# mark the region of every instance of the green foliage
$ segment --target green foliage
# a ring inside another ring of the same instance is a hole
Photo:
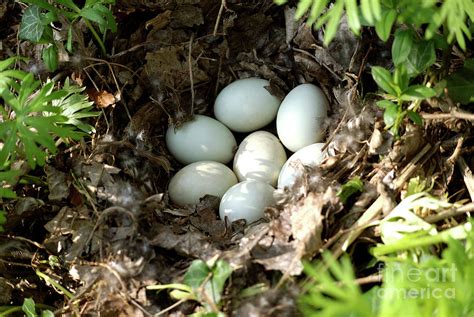
[[[442,239],[447,245],[440,256],[431,252],[426,248],[416,262],[400,254],[382,258],[383,264],[380,268],[383,278],[382,286],[376,286],[364,293],[356,283],[353,269],[347,257],[343,257],[340,261],[336,262],[328,253],[323,256],[323,262],[315,266],[305,265],[305,271],[312,280],[305,286],[305,292],[300,299],[300,308],[305,316],[314,316],[337,317],[341,316],[374,317],[417,316],[436,316],[440,317],[461,316],[472,316],[474,312],[474,291],[472,287],[474,280],[474,232],[472,228],[472,222],[468,224],[470,229],[465,232],[464,241],[459,241],[451,237]],[[444,233],[437,233],[429,245],[433,245],[440,242],[439,236]],[[414,235],[409,238],[414,241]]]
[[[60,138],[66,141],[70,139],[77,140],[95,129],[90,125],[80,120],[98,115],[98,112],[92,112],[92,102],[87,101],[87,96],[82,94],[83,88],[71,85],[67,79],[62,88],[57,88],[53,81],[49,81],[43,84],[38,80],[34,79],[33,74],[18,70],[11,69],[12,65],[20,58],[10,58],[0,62],[0,99],[1,103],[0,112],[0,142],[2,146],[0,150],[0,198],[16,198],[15,193],[12,188],[20,176],[19,171],[11,169],[11,164],[20,159],[26,159],[31,168],[44,165],[48,156],[57,152],[56,141]],[[4,222],[5,213],[0,210],[0,231],[4,230],[1,226]]]
[[[414,123],[420,125],[422,124],[422,118],[417,112],[404,108],[404,102],[409,101],[418,101],[435,96],[437,92],[433,89],[422,85],[409,85],[410,77],[405,66],[401,63],[393,73],[386,69],[376,66],[372,67],[372,76],[377,84],[386,94],[384,99],[377,102],[378,106],[384,109],[384,120],[386,128],[390,130],[394,135],[397,135],[401,124],[406,116]]]
[[[344,184],[341,187],[337,194],[337,195],[341,200],[344,203],[348,202],[347,201],[352,195],[363,191],[364,186],[362,181],[359,177],[355,177]]]
[[[443,31],[446,42],[451,43],[455,40],[462,49],[466,49],[465,39],[471,39],[471,33],[469,29],[469,23],[474,21],[474,2],[469,0],[448,0],[444,1],[428,0],[413,1],[409,0],[363,0],[359,1],[353,0],[300,0],[297,7],[296,16],[298,20],[308,12],[307,24],[320,28],[325,25],[324,43],[328,45],[335,36],[343,14],[346,13],[348,25],[354,34],[358,35],[363,25],[375,27],[377,35],[384,41],[388,40],[394,24],[402,25],[406,24],[418,30],[422,25],[428,25],[424,36],[424,40],[431,40]],[[274,0],[278,4],[284,4],[287,0]],[[333,5],[329,6],[332,1]]]
[[[172,289],[170,295],[175,299],[184,301],[189,300],[199,301],[204,306],[206,314],[202,314],[199,316],[219,316],[219,312],[213,311],[212,307],[218,307],[220,303],[225,283],[232,273],[232,269],[226,261],[222,260],[210,260],[207,263],[201,260],[194,260],[183,277],[183,284],[152,285],[146,288],[150,290],[157,290]]]
[[[33,299],[31,298],[26,298],[23,303],[22,308],[23,311],[27,317],[39,317],[37,316],[46,317],[53,317],[54,315],[52,311],[48,310],[43,310],[39,316],[36,310],[36,305]]]
[[[359,35],[362,26],[374,27],[377,34],[381,40],[386,41],[393,35],[392,58],[395,69],[394,73],[379,67],[373,67],[372,72],[373,77],[380,88],[386,93],[385,98],[377,104],[384,109],[384,119],[387,129],[397,136],[404,118],[408,117],[414,124],[422,125],[421,117],[416,111],[422,100],[435,96],[434,90],[423,85],[407,85],[419,75],[426,73],[436,60],[436,49],[450,49],[449,44],[457,43],[462,49],[466,50],[466,39],[471,40],[471,31],[469,27],[474,20],[474,1],[468,0],[448,0],[444,1],[430,0],[413,1],[409,0],[334,0],[299,0],[295,15],[295,19],[301,19],[307,13],[307,23],[317,28],[324,28],[324,44],[328,45],[335,37],[344,13],[346,14],[348,26],[355,35]],[[471,92],[472,88],[471,82],[473,65],[469,60],[463,69],[450,77],[447,86],[450,93],[455,101],[467,103],[473,100]],[[409,101],[414,103],[409,110],[405,103]],[[274,0],[279,4],[283,4],[287,0]]]
[[[4,230],[3,226],[6,222],[7,218],[6,217],[6,212],[2,210],[0,210],[0,232],[3,232]]]
[[[474,101],[474,59],[467,59],[464,64],[464,67],[452,74],[446,78],[446,87],[448,91],[449,96],[454,102],[458,102],[462,104],[467,104]]]
[[[323,261],[314,267],[305,263],[305,272],[312,280],[309,284],[305,286],[305,293],[300,299],[300,303],[299,307],[305,316],[323,317],[340,316],[368,317],[373,316],[370,302],[364,297],[360,288],[355,282],[355,275],[349,258],[345,256],[338,262],[327,252],[323,254]]]
[[[0,306],[0,317],[5,317],[10,316],[15,313],[23,312],[25,316],[30,317],[54,317],[54,313],[50,310],[55,308],[47,305],[37,304],[35,302],[32,298],[26,298],[23,302],[22,306]]]
[[[66,47],[69,52],[72,52],[73,30],[74,26],[78,21],[83,20],[93,35],[100,47],[103,54],[105,55],[106,51],[103,39],[99,35],[95,27],[99,27],[99,32],[105,37],[106,31],[116,32],[117,26],[113,15],[107,5],[115,4],[115,0],[86,0],[82,8],[75,4],[73,0],[55,0],[52,4],[45,0],[25,0],[25,2],[31,5],[24,11],[21,22],[19,32],[19,38],[36,43],[44,44],[49,43],[50,45],[43,50],[42,57],[46,65],[50,71],[56,71],[58,64],[58,47],[53,36],[53,28],[50,23],[67,21],[66,29],[67,33]]]
[[[53,106],[52,101],[63,98],[69,94],[68,90],[61,89],[54,91],[54,82],[49,82],[42,86],[40,82],[34,79],[32,73],[27,73],[21,81],[11,83],[12,90],[4,90],[0,95],[5,103],[4,107],[0,109],[3,120],[0,124],[0,140],[4,143],[0,153],[0,166],[7,166],[10,161],[15,161],[18,155],[24,156],[31,167],[35,168],[36,164],[44,165],[48,153],[43,150],[45,149],[54,154],[57,150],[54,137],[78,139],[83,135],[76,131],[74,126],[66,125],[68,118],[62,115],[62,108]]]

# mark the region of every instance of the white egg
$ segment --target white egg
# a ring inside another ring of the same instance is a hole
[[[271,94],[264,87],[270,85],[269,81],[258,78],[248,78],[234,81],[223,89],[216,98],[214,106],[214,113],[216,118],[232,130],[238,132],[249,132],[257,130],[267,125],[275,119],[281,100]]]
[[[257,131],[247,136],[241,143],[235,155],[233,163],[233,169],[239,180],[239,181],[250,180],[258,180],[269,184],[275,186],[281,169],[287,158],[283,147],[277,138],[271,133],[264,131]]]
[[[223,221],[227,216],[229,223],[240,219],[245,219],[248,224],[258,220],[264,216],[264,209],[275,204],[273,196],[274,189],[266,183],[258,181],[251,180],[239,183],[231,187],[224,195],[220,203],[219,210],[220,217]]]
[[[199,199],[206,195],[212,195],[221,198],[228,189],[237,183],[237,178],[230,168],[221,163],[209,161],[201,161],[186,166],[177,172],[172,178],[168,187],[170,200],[179,205],[195,204],[199,203]]]
[[[314,167],[320,164],[323,159],[325,154],[321,151],[325,143],[316,143],[307,146],[299,150],[290,157],[283,166],[280,173],[278,180],[278,188],[291,187],[295,183],[297,179],[303,176],[304,166]]]
[[[166,143],[169,150],[174,157],[180,162],[184,164],[209,160],[224,163],[228,163],[232,158],[237,145],[235,138],[230,130],[220,122],[210,117],[201,115],[195,115],[193,120],[187,122],[178,128],[173,125],[169,127],[166,133]]]
[[[276,122],[278,136],[285,147],[294,152],[310,144],[321,141],[323,137],[323,132],[321,127],[327,117],[328,101],[321,89],[314,85],[310,84],[302,84],[290,91],[283,101],[278,112]]]

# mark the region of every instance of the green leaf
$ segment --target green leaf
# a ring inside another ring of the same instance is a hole
[[[387,41],[391,33],[391,30],[397,16],[397,11],[393,9],[389,9],[382,12],[382,16],[380,20],[378,20],[375,24],[375,29],[377,34],[382,41]]]
[[[361,26],[359,18],[359,12],[356,0],[345,0],[346,13],[347,17],[348,24],[351,30],[355,35],[359,35],[360,30]]]
[[[57,70],[58,66],[58,58],[59,60],[58,54],[58,50],[56,46],[54,45],[50,45],[50,46],[44,49],[43,50],[42,54],[42,58],[49,71],[54,72]]]
[[[96,10],[102,15],[105,21],[105,23],[104,24],[100,24],[101,30],[102,34],[103,33],[107,30],[112,30],[110,31],[115,32],[117,31],[117,27],[115,19],[111,11],[106,7],[100,3],[97,3],[92,7]]]
[[[225,282],[232,272],[232,269],[228,263],[223,260],[219,260],[210,268],[207,263],[201,260],[194,260],[185,274],[183,278],[183,282],[192,287],[196,292],[202,287],[208,298],[212,298],[215,304],[219,304],[223,290]],[[198,291],[196,294],[199,300],[201,298],[201,294]]]
[[[394,83],[399,89],[399,90],[403,91],[407,89],[409,84],[409,77],[407,71],[407,70],[404,64],[401,64],[396,67],[393,77]],[[398,93],[398,88],[397,91]]]
[[[463,104],[467,104],[474,101],[474,59],[467,59],[464,64],[463,68],[450,75],[446,78],[447,82],[447,89],[449,97],[455,102]]]
[[[436,60],[436,55],[435,51],[434,42],[432,41],[427,42],[423,42],[413,43],[412,48],[408,57],[406,61],[407,70],[410,77],[414,77],[420,74],[433,64]]]
[[[319,17],[325,8],[328,4],[329,0],[314,0],[311,9],[307,22],[309,25],[313,25],[314,23]],[[311,1],[312,0],[308,1],[311,2]]]
[[[43,310],[41,313],[41,317],[54,317],[54,313],[52,311],[48,310]]]
[[[317,25],[317,26],[328,20],[330,21],[327,23],[323,42],[327,47],[332,40],[335,36],[342,16],[344,7],[344,1],[336,1],[333,7],[325,14],[321,18]]]
[[[89,20],[98,23],[99,25],[103,25],[107,22],[101,14],[101,12],[94,8],[85,8],[81,10],[80,16],[81,16]]]
[[[298,2],[297,8],[295,14],[295,19],[297,20],[299,19],[308,11],[312,4],[313,4],[314,7],[316,1],[308,0],[302,0]]]
[[[38,316],[35,309],[35,303],[33,299],[31,298],[25,298],[22,306],[22,310],[26,315],[28,317],[36,317]]]
[[[370,0],[361,0],[360,3],[361,11],[364,18],[371,26],[374,22],[374,17],[372,11],[372,5],[370,2]]]
[[[33,5],[48,11],[52,12],[56,12],[57,10],[54,6],[50,4],[45,0],[24,0],[23,2]]]
[[[211,283],[212,297],[215,303],[219,303],[221,299],[221,295],[223,292],[225,283],[232,273],[232,268],[225,260],[219,259],[212,268],[213,278],[212,276]]]
[[[413,36],[411,30],[400,30],[400,29],[395,32],[394,41],[392,45],[392,59],[395,65],[398,65],[406,61],[410,53],[411,48],[413,44]]]
[[[382,11],[381,7],[380,0],[369,0],[371,6],[372,12],[375,18],[375,20],[379,21],[382,17]]]
[[[423,119],[420,114],[414,111],[408,109],[407,114],[410,120],[414,123],[419,126],[423,126]]]
[[[0,210],[0,225],[1,225],[5,224],[7,220],[6,217],[6,212],[2,210]]]
[[[22,39],[28,40],[35,43],[39,42],[43,34],[45,27],[43,24],[41,17],[41,12],[38,6],[33,5],[29,7],[24,11],[20,25],[19,36]]]
[[[183,278],[183,282],[188,285],[195,289],[200,288],[203,283],[211,272],[209,268],[205,262],[201,260],[194,260],[188,269]]]
[[[372,69],[372,76],[375,81],[379,87],[387,93],[392,95],[394,96],[398,96],[399,94],[397,91],[397,87],[393,81],[391,73],[387,70],[381,67],[377,66],[373,66]]]
[[[77,13],[79,13],[80,9],[74,2],[73,0],[55,0],[58,2],[72,10],[76,12]]]
[[[359,177],[356,177],[343,184],[337,194],[338,198],[339,197],[343,204],[345,204],[349,198],[349,197],[358,192],[362,192],[364,187],[363,183]]]
[[[385,125],[387,129],[391,128],[395,123],[399,115],[399,111],[400,107],[398,105],[388,101],[383,102],[385,110],[383,116]],[[380,105],[378,101],[376,105]]]
[[[433,97],[436,95],[436,91],[432,88],[427,87],[422,85],[412,85],[414,86],[409,86],[402,94],[401,99],[405,101],[410,101],[414,100],[425,99]]]
[[[383,109],[387,109],[385,108],[392,106],[394,103],[388,100],[380,100],[376,102],[376,105]]]

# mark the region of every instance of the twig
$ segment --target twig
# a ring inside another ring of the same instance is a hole
[[[217,16],[213,32],[213,36],[216,36],[218,28],[218,26],[219,26],[223,11],[226,5],[225,0],[221,0],[221,4],[219,9],[218,16]]]
[[[191,115],[193,114],[194,110],[195,95],[194,88],[194,84],[192,66],[192,43],[194,38],[194,34],[193,32],[189,41],[188,54],[188,62],[189,72],[191,91]]]
[[[355,279],[354,283],[355,282],[358,285],[362,285],[369,284],[378,283],[382,282],[383,278],[384,277],[380,274],[373,274],[375,275],[371,275],[364,277]]]
[[[459,119],[474,121],[474,114],[462,111],[457,110],[453,110],[449,113],[421,113],[422,117],[427,120],[452,119],[454,118]]]
[[[31,240],[24,237],[11,235],[12,234],[8,234],[6,237],[9,239],[19,240],[20,241],[27,242],[37,247],[38,248],[42,249],[46,249],[44,246],[36,242]],[[0,237],[2,237],[6,235],[0,235]]]
[[[454,217],[468,213],[474,211],[474,203],[469,203],[458,208],[449,210],[425,217],[424,220],[429,223],[435,223],[440,221],[446,219]]]
[[[453,164],[456,162],[460,155],[462,151],[462,147],[464,143],[465,138],[464,136],[460,136],[457,140],[455,149],[454,150],[452,154],[448,159],[448,163]]]
[[[474,177],[471,170],[467,164],[462,156],[459,156],[456,161],[461,172],[465,183],[471,198],[471,201],[474,202]]]
[[[182,299],[177,302],[173,304],[165,309],[154,315],[155,316],[161,316],[165,314],[169,311],[173,309],[186,301],[186,299]]]
[[[349,230],[335,245],[331,250],[335,258],[337,258],[343,254],[348,248],[367,227],[380,213],[382,210],[384,202],[384,197],[380,195],[377,199],[352,226]],[[415,170],[417,168],[427,160],[437,150],[438,146],[433,147],[428,143],[412,160],[402,171],[399,178],[395,182],[395,189],[399,189],[409,178]],[[425,157],[423,161],[421,160]]]

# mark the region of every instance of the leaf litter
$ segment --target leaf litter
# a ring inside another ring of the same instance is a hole
[[[75,294],[71,300],[55,299],[60,314],[147,316],[165,311],[175,303],[167,293],[146,291],[146,286],[186,281],[186,272],[194,259],[204,260],[224,259],[232,269],[232,280],[222,289],[223,312],[237,316],[295,316],[299,290],[296,281],[302,276],[303,262],[318,258],[321,251],[331,249],[336,255],[353,251],[360,237],[378,239],[377,231],[365,230],[372,220],[383,218],[396,204],[398,192],[407,190],[408,179],[417,176],[426,180],[437,195],[452,194],[458,199],[466,198],[466,189],[461,184],[470,183],[472,160],[465,153],[473,152],[470,140],[464,146],[459,142],[471,129],[459,119],[428,121],[423,128],[409,124],[399,141],[383,128],[382,114],[369,96],[362,100],[359,93],[364,85],[362,75],[370,69],[369,62],[383,65],[383,45],[369,36],[353,37],[345,20],[330,47],[322,46],[322,34],[293,19],[295,8],[274,6],[270,3],[224,1],[222,5],[211,1],[117,1],[117,16],[122,27],[109,43],[117,49],[111,58],[115,64],[92,64],[93,53],[80,30],[74,40],[81,43],[80,66],[71,61],[61,67],[89,89],[89,96],[103,112],[96,124],[92,143],[56,156],[45,168],[42,189],[24,185],[24,197],[4,205],[11,215],[5,229],[16,234],[2,237],[1,269],[36,269],[54,277]],[[235,79],[252,76],[270,79],[272,93],[281,97],[298,83],[311,82],[319,84],[331,101],[330,118],[325,125],[328,140],[326,145],[327,157],[319,167],[307,169],[290,189],[276,191],[277,206],[266,210],[265,219],[255,224],[225,223],[218,218],[218,198],[205,196],[198,205],[185,208],[175,206],[169,200],[166,190],[167,181],[181,167],[166,150],[164,135],[169,123],[183,123],[195,113],[210,113],[217,92]],[[35,279],[19,274],[28,287],[4,273],[0,277],[1,301],[8,302],[16,294],[30,294],[42,288]],[[337,194],[353,178],[361,179],[363,191],[343,200]],[[194,313],[197,303],[189,302],[171,308],[170,316]],[[38,50],[23,45],[22,51],[36,61],[40,60]],[[3,12],[13,8],[0,4],[0,20],[10,19]],[[240,291],[253,289],[257,292],[249,300]],[[60,267],[46,264],[51,257],[59,258]],[[457,80],[467,70],[461,70],[453,76]],[[455,184],[456,192],[447,191],[450,184]],[[13,49],[13,41],[2,43]]]

